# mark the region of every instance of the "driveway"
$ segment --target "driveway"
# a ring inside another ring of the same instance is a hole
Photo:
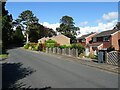
[[[26,50],[19,48],[16,48],[8,50],[9,54],[9,58],[3,61],[2,70],[3,68],[3,88],[11,87],[12,88],[54,88],[117,88],[118,86],[118,75],[114,73],[105,72],[105,71],[84,65],[81,64],[71,60],[66,60],[65,58],[61,58],[50,55],[47,55],[43,53],[39,52],[34,52]]]

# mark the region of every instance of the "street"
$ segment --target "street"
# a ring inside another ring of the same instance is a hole
[[[47,55],[41,52],[34,52],[22,49],[23,48],[15,48],[8,50],[9,54],[9,58],[3,61],[7,62],[8,63],[3,63],[2,70],[3,68],[3,88],[9,87],[14,88],[14,87],[21,88],[41,88],[45,87],[56,88],[118,88],[118,75],[114,73],[110,73],[108,72],[102,71],[93,67],[86,66],[81,64],[74,61],[65,60],[64,58],[54,57],[56,56]]]

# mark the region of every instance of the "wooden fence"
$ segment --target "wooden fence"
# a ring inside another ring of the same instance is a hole
[[[107,54],[107,63],[110,64],[115,65],[119,65],[120,63],[120,52],[116,51],[112,51],[108,53]]]
[[[55,48],[46,48],[46,53],[53,53],[57,54],[66,55],[77,57],[78,57],[78,49],[72,49],[68,48],[62,49],[57,47]]]

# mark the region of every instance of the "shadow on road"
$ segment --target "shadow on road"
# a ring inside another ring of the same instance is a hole
[[[20,88],[25,87],[25,84],[23,83],[15,83],[19,80],[22,79],[31,74],[36,71],[34,70],[33,69],[29,67],[27,68],[23,68],[21,63],[5,63],[3,64],[2,65],[2,87],[3,89],[14,88]],[[30,85],[28,88],[31,87]]]

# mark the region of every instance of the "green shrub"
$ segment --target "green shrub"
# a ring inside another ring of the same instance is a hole
[[[28,49],[30,45],[29,43],[26,43],[24,46],[25,49]]]
[[[64,49],[68,46],[64,45],[60,45],[59,47],[60,49]]]
[[[34,50],[37,51],[39,50],[39,43],[35,46]]]
[[[55,43],[46,43],[46,47],[51,48],[55,47]]]
[[[30,47],[27,49],[32,50],[32,46],[28,46]]]
[[[78,49],[78,54],[80,54],[84,52],[85,51],[85,47],[83,46],[81,45],[83,44],[72,44],[71,49],[74,49],[72,48]]]
[[[108,52],[113,51],[116,49],[112,46],[111,46],[108,48],[107,49]]]
[[[50,40],[46,41],[45,45],[46,43],[46,47],[51,48],[56,47],[57,46],[57,42],[53,40],[49,39]]]
[[[55,41],[50,39],[45,42],[47,43],[58,43]]]

